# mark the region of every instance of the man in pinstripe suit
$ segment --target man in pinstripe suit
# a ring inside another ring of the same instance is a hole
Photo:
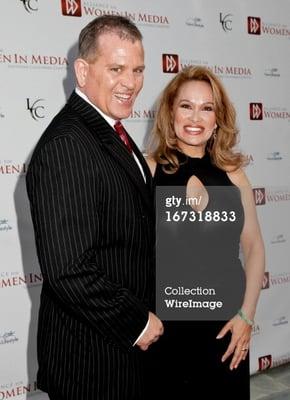
[[[65,106],[53,120],[40,139],[33,154],[27,176],[27,189],[30,201],[39,261],[43,276],[43,284],[38,325],[38,387],[49,394],[52,400],[140,400],[145,398],[145,350],[162,335],[163,327],[161,321],[152,312],[154,300],[154,225],[151,176],[143,157],[132,139],[122,130],[120,137],[114,129],[115,122],[129,116],[136,97],[143,86],[144,57],[141,34],[135,25],[127,19],[119,16],[102,16],[89,23],[82,31],[79,38],[79,57],[75,62],[77,87]]]

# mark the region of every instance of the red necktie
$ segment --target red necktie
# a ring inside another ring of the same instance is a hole
[[[132,153],[132,148],[130,143],[129,140],[127,133],[124,127],[120,121],[116,121],[114,127],[119,136],[126,146],[129,152]]]

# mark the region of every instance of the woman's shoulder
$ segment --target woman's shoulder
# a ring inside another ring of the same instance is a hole
[[[234,169],[229,170],[226,172],[229,178],[232,182],[234,184],[239,187],[251,186],[250,185],[250,183],[248,179],[246,174],[242,168],[238,168],[233,170]]]

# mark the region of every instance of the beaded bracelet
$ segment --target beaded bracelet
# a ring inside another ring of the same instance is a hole
[[[238,314],[242,320],[244,320],[248,325],[252,326],[254,325],[254,321],[249,319],[242,310],[243,309],[239,309],[238,312]]]

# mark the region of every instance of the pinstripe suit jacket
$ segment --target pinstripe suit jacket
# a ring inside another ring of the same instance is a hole
[[[148,318],[148,312],[153,303],[154,283],[153,262],[153,242],[154,232],[151,175],[136,145],[132,142],[134,152],[138,156],[146,175],[147,185],[135,161],[114,131],[92,106],[73,93],[66,105],[54,119],[43,134],[33,153],[27,175],[27,189],[30,202],[39,262],[43,276],[43,284],[38,325],[38,387],[60,400],[138,400],[143,398],[143,352],[132,345],[145,326]]]

